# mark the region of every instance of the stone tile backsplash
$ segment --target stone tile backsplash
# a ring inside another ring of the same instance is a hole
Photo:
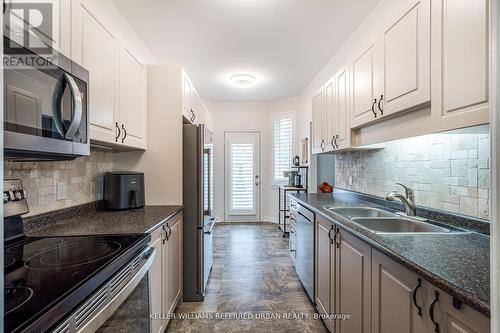
[[[20,162],[4,161],[4,178],[21,179],[27,194],[30,211],[29,215],[34,215],[54,210],[82,204],[102,199],[103,195],[103,176],[105,172],[113,169],[113,157],[112,152],[92,149],[90,157],[82,157],[71,161],[37,162]],[[66,191],[65,199],[57,198],[57,185],[63,183]]]
[[[489,207],[490,193],[490,134],[442,133],[395,141],[377,145],[380,149],[341,153],[336,155],[335,171],[336,177],[336,187],[383,197],[392,190],[403,191],[395,182],[407,184],[415,190],[417,205],[448,211],[485,219],[490,219]]]

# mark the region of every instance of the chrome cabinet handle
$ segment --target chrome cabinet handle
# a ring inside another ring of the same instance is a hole
[[[123,134],[124,134],[122,139],[121,141],[123,144],[127,136],[127,132],[123,124],[122,125]]]
[[[382,96],[381,94],[380,99],[378,103],[378,108],[380,112],[381,115],[383,115],[383,110],[381,106],[381,102],[383,101],[383,94]]]
[[[435,291],[435,297],[431,305],[429,310],[430,318],[435,327],[434,331],[435,333],[439,333],[440,331],[439,323],[436,322],[434,312],[435,306],[439,301],[439,297],[440,295],[438,291]]]
[[[422,283],[422,279],[420,278],[418,278],[416,287],[414,289],[412,293],[412,296],[413,302],[417,310],[419,316],[422,317],[422,307],[417,304],[417,292],[419,288],[420,288]]]
[[[371,108],[373,115],[374,113],[374,118],[377,118],[377,114],[375,110],[375,106],[377,103],[377,99],[374,99],[374,101]]]
[[[191,122],[195,122],[194,121],[196,117],[196,115],[193,110],[193,109],[190,109],[190,111],[192,115],[190,119]]]
[[[72,100],[72,119],[67,131],[66,130],[65,138],[70,140],[74,138],[79,129],[81,123],[82,117],[83,102],[82,101],[81,93],[74,79],[69,75],[65,72],[64,76],[68,83],[71,92]]]
[[[335,137],[335,143],[337,150],[339,148],[338,141],[339,136],[338,133]]]
[[[334,150],[336,148],[335,145],[335,136],[333,136],[331,142],[330,143]]]
[[[118,122],[115,122],[115,128],[116,126],[117,133],[115,137],[115,142],[118,142],[119,137],[120,139],[121,133],[121,132]]]
[[[324,139],[322,139],[321,146],[320,146],[323,151],[325,150],[324,143]]]

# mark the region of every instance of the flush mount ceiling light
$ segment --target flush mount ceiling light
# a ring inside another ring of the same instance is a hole
[[[237,74],[230,77],[231,82],[234,87],[241,88],[250,88],[254,86],[255,84],[255,78],[253,75],[247,74]]]

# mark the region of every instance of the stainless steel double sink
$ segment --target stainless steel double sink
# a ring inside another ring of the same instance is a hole
[[[427,234],[429,233],[434,234],[438,233],[443,234],[463,233],[465,231],[443,227],[420,220],[416,218],[406,217],[377,208],[369,207],[326,207],[324,208],[349,219],[353,222],[361,227],[366,229],[371,232],[378,234],[412,234],[416,233]]]

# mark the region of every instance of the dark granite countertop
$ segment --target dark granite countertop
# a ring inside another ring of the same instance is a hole
[[[149,233],[158,227],[170,218],[181,211],[184,207],[177,205],[170,205],[148,206],[139,209],[122,211],[107,211],[102,208],[102,202],[93,203],[64,209],[36,216],[28,217],[24,219],[24,232],[26,236],[37,237],[60,236],[90,235],[107,234],[126,234]]]
[[[444,234],[375,234],[357,225],[348,219],[323,208],[326,207],[365,206],[378,206],[355,196],[335,189],[334,194],[288,194],[300,202],[304,206],[330,220],[339,227],[345,229],[366,242],[376,249],[413,271],[431,283],[487,316],[490,317],[490,237],[476,232],[452,234],[448,235]]]

